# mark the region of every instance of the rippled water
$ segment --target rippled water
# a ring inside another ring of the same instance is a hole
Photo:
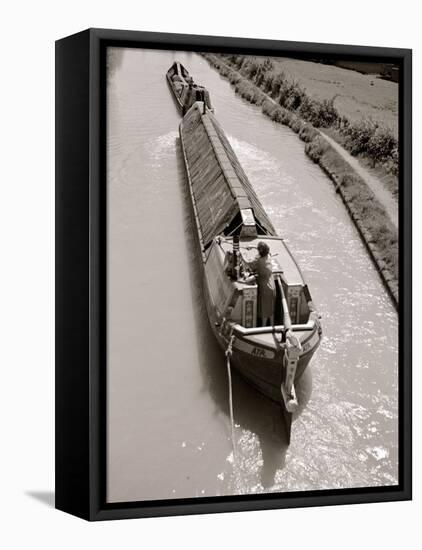
[[[236,96],[232,88],[197,54],[183,52],[113,49],[110,59],[108,94],[108,461],[108,501],[124,501],[263,492],[388,485],[398,482],[397,405],[398,318],[331,182],[304,154],[303,144],[292,131],[267,119],[258,109]],[[230,432],[227,378],[224,358],[210,331],[202,296],[202,274],[195,255],[184,169],[177,140],[180,117],[163,75],[175,58],[181,60],[198,81],[209,88],[217,116],[280,235],[284,236],[302,268],[322,318],[325,339],[297,388],[301,409],[293,423],[291,444],[287,447],[280,409],[249,387],[235,372],[232,377],[237,455],[234,461]]]

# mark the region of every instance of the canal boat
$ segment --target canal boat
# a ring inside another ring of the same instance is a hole
[[[282,405],[289,421],[288,429],[289,439],[292,415],[299,407],[295,385],[309,363],[320,343],[322,333],[320,319],[312,301],[310,292],[299,267],[282,237],[277,234],[217,119],[203,102],[196,102],[185,115],[179,127],[180,140],[186,172],[198,245],[204,272],[204,293],[208,315],[212,329],[220,345],[235,368],[261,392]],[[257,253],[257,244],[263,240],[270,248],[272,271],[276,289],[273,326],[261,326],[258,317],[258,285],[252,269]]]
[[[166,77],[167,81],[174,96],[177,105],[183,116],[191,106],[197,101],[205,101],[208,109],[212,109],[209,92],[206,88],[195,83],[192,77],[184,66],[180,62],[175,61],[167,72]]]

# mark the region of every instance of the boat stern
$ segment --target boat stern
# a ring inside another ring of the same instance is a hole
[[[284,404],[286,410],[290,413],[294,413],[299,405],[296,395],[295,385],[301,377],[318,347],[322,337],[322,332],[317,313],[306,325],[298,326],[286,331],[284,327],[271,327],[247,329],[236,324],[226,323],[219,332],[224,341],[223,346],[231,340],[232,344],[232,360],[234,367],[258,389],[273,400]]]

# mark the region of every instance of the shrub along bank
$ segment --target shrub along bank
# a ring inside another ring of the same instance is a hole
[[[366,183],[332,146],[327,142],[317,128],[329,127],[338,116],[332,102],[312,100],[294,83],[289,83],[282,74],[273,75],[271,67],[271,60],[245,62],[243,56],[229,56],[233,64],[236,59],[236,66],[241,68],[245,76],[226,63],[227,59],[208,53],[203,55],[224,77],[228,78],[239,94],[250,102],[260,106],[263,112],[273,120],[288,126],[306,143],[305,151],[314,162],[318,163],[336,185],[336,189],[345,204],[348,211],[396,306],[398,305],[398,241],[397,232],[388,215]],[[358,137],[358,132],[354,131],[352,142],[358,147],[359,140],[365,141],[365,137]],[[273,98],[276,94],[278,101]]]

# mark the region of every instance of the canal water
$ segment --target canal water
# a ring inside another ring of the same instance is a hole
[[[109,502],[390,485],[398,483],[398,317],[330,180],[304,155],[304,145],[290,129],[269,120],[258,109],[242,100],[208,63],[196,53],[134,49],[113,49],[109,52],[108,91],[108,351],[107,374],[107,497]],[[184,170],[177,138],[180,118],[164,74],[175,59],[181,60],[196,80],[209,88],[215,112],[279,234],[283,236],[301,266],[323,320],[324,340],[297,388],[301,408],[293,423],[291,445],[287,444],[280,408],[255,392],[234,372],[233,389],[236,454],[232,449],[225,359],[211,332],[205,312],[201,271],[196,258]]]

